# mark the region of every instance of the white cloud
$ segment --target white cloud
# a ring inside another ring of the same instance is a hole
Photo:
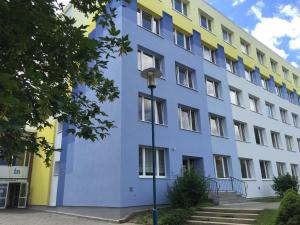
[[[294,61],[290,63],[296,68],[299,68],[299,65],[295,62]]]
[[[233,8],[234,7],[241,4],[245,2],[247,0],[234,0],[234,2],[232,4]]]
[[[300,49],[300,31],[299,27],[300,21],[300,11],[295,7],[289,4],[287,5],[282,5],[278,7],[278,14],[274,15],[271,17],[263,17],[263,10],[264,4],[261,0],[254,5],[249,9],[248,15],[254,15],[259,21],[251,32],[251,34],[278,54],[285,59],[288,57],[288,53],[284,50],[279,48],[283,38],[289,38],[289,46],[291,50]]]

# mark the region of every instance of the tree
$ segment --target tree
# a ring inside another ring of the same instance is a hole
[[[29,134],[24,129],[26,125],[35,127],[39,130],[52,125],[46,119],[51,118],[70,124],[69,132],[78,137],[94,141],[105,138],[114,124],[100,106],[105,102],[110,102],[119,97],[119,91],[113,81],[105,77],[104,72],[109,60],[114,57],[131,52],[130,43],[128,36],[122,36],[114,21],[117,15],[116,9],[110,4],[120,1],[128,2],[128,0],[70,0],[75,8],[87,15],[94,15],[93,20],[98,21],[99,25],[108,31],[107,35],[92,40],[85,36],[86,26],[75,27],[75,20],[67,17],[62,12],[62,5],[57,3],[57,0],[26,0],[20,1],[2,0],[0,4],[0,140],[1,151],[0,155],[9,162],[12,158],[27,150],[41,156],[40,150],[45,153],[45,163],[49,166],[50,158],[54,150],[44,137],[36,138],[35,135]],[[96,101],[90,99],[77,88],[84,85],[95,93]]]

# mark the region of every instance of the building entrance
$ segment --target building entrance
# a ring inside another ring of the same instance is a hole
[[[25,208],[27,203],[27,198],[28,186],[27,182],[21,182],[23,183],[17,182],[10,182],[4,183],[0,183],[0,209],[11,208]]]

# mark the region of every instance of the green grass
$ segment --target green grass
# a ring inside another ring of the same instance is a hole
[[[263,210],[258,217],[256,222],[255,225],[275,225],[275,222],[277,214],[277,210],[273,209],[265,209],[267,210]]]
[[[282,199],[279,197],[266,197],[262,198],[256,198],[251,200],[251,201],[260,202],[266,203],[275,202],[280,202]]]

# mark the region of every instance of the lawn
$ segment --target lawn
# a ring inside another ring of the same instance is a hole
[[[256,225],[275,225],[275,222],[277,214],[277,210],[271,209],[265,209],[267,210],[263,210],[260,215],[259,215],[255,224]]]

